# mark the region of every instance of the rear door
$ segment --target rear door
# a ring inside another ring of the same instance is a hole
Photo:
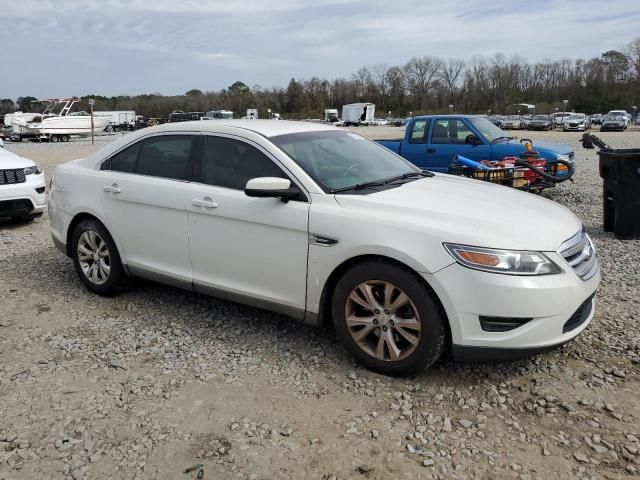
[[[192,172],[196,135],[171,133],[148,137],[119,152],[104,163],[101,168],[102,183],[101,192],[104,218],[110,232],[117,240],[124,260],[134,274],[149,278],[160,277],[164,281],[182,286],[185,282],[189,285],[193,277],[188,253],[186,199],[189,193],[187,186]]]
[[[478,161],[491,159],[491,146],[481,139],[464,118],[455,118],[443,117],[434,119],[431,129],[430,140],[427,150],[427,169],[446,173],[455,156],[460,155]],[[478,143],[473,143],[473,136]]]
[[[430,119],[415,119],[410,126],[410,130],[401,144],[401,153],[403,157],[421,169],[428,169],[427,144],[427,138],[429,130]]]

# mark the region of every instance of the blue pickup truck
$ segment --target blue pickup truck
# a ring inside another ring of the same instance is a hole
[[[375,140],[380,144],[390,149],[424,170],[447,173],[456,154],[476,161],[485,160],[499,160],[507,156],[518,156],[526,150],[517,138],[512,137],[482,116],[464,115],[430,115],[412,118],[407,124],[404,138],[396,140]],[[555,160],[565,160],[574,166],[574,150],[567,146],[535,141],[532,148],[551,164]]]

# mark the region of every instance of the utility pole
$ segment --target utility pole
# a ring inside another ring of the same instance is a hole
[[[89,99],[90,112],[91,122],[91,140],[93,146],[94,144],[94,115],[93,110],[95,102],[95,100],[93,99]]]

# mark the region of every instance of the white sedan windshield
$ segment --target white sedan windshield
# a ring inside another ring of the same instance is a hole
[[[269,139],[290,157],[327,192],[370,182],[381,181],[394,177],[419,172],[419,170],[386,148],[352,132],[336,131],[317,131],[280,135]]]

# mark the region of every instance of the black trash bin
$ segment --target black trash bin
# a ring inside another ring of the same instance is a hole
[[[613,232],[617,239],[640,239],[640,149],[619,149],[603,148],[598,151],[599,159],[599,167],[600,175],[604,181],[603,190],[604,212],[604,231]]]

